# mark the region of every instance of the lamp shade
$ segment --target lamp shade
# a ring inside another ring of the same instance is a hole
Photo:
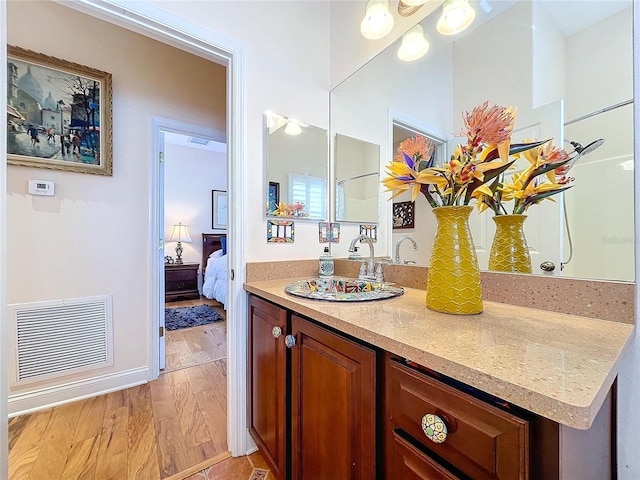
[[[180,223],[177,225],[173,225],[168,241],[175,242],[191,243],[192,240],[189,234],[187,226]]]
[[[367,4],[365,16],[361,23],[361,32],[364,37],[372,40],[379,39],[390,33],[393,27],[394,23],[393,17],[389,10],[389,5],[388,0],[370,0]]]
[[[424,35],[423,27],[419,24],[417,24],[402,37],[402,42],[397,53],[399,58],[404,61],[413,61],[418,59],[425,55],[429,48],[429,44]]]
[[[437,23],[437,28],[438,32],[444,35],[452,35],[460,32],[467,28],[473,21],[475,17],[475,11],[470,5],[468,0],[447,0],[443,6],[443,13]]]

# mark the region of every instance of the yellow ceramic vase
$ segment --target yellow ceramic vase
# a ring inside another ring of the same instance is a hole
[[[528,247],[523,228],[527,215],[515,214],[513,215],[502,215],[494,216],[493,219],[496,224],[496,232],[490,252],[489,263],[489,270],[495,271],[521,273],[532,273],[532,265]]]
[[[438,222],[427,277],[427,287],[426,304],[429,309],[445,313],[456,314],[476,314],[482,312],[483,308],[480,275],[475,248],[468,225],[468,219],[473,207],[467,206],[446,206],[432,209]]]

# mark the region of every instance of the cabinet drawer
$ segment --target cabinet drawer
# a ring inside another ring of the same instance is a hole
[[[528,458],[529,439],[529,426],[527,421],[493,406],[393,360],[387,360],[387,382],[390,421],[422,444],[465,474],[477,480],[499,479],[508,480],[529,478]],[[422,430],[422,418],[427,414],[435,414],[443,420],[448,430],[444,443],[436,443],[428,438]]]
[[[170,281],[165,283],[165,288],[167,292],[172,292],[188,290],[192,290],[196,289],[196,284],[192,281]]]
[[[166,271],[165,278],[166,281],[192,281],[197,279],[197,270],[180,270],[167,272]]]
[[[393,478],[396,480],[459,480],[460,478],[448,470],[426,455],[395,432],[393,434]]]

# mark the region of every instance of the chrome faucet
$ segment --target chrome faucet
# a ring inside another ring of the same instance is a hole
[[[403,241],[405,240],[409,240],[411,241],[413,245],[414,251],[418,251],[418,246],[416,242],[411,236],[407,235],[405,235],[398,240],[396,244],[395,253],[394,263],[397,264],[401,264],[400,250],[400,246]]]
[[[376,276],[375,271],[374,248],[373,242],[371,238],[365,235],[361,234],[352,239],[348,252],[354,252],[356,247],[356,243],[361,240],[365,241],[369,247],[369,259],[366,271],[366,275],[360,275],[360,279],[367,280],[375,280]]]

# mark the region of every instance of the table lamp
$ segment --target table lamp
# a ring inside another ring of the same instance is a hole
[[[183,264],[181,256],[183,252],[183,248],[180,242],[191,243],[192,241],[188,232],[187,226],[180,223],[177,225],[173,225],[168,241],[177,241],[176,252],[176,259],[175,264]]]

